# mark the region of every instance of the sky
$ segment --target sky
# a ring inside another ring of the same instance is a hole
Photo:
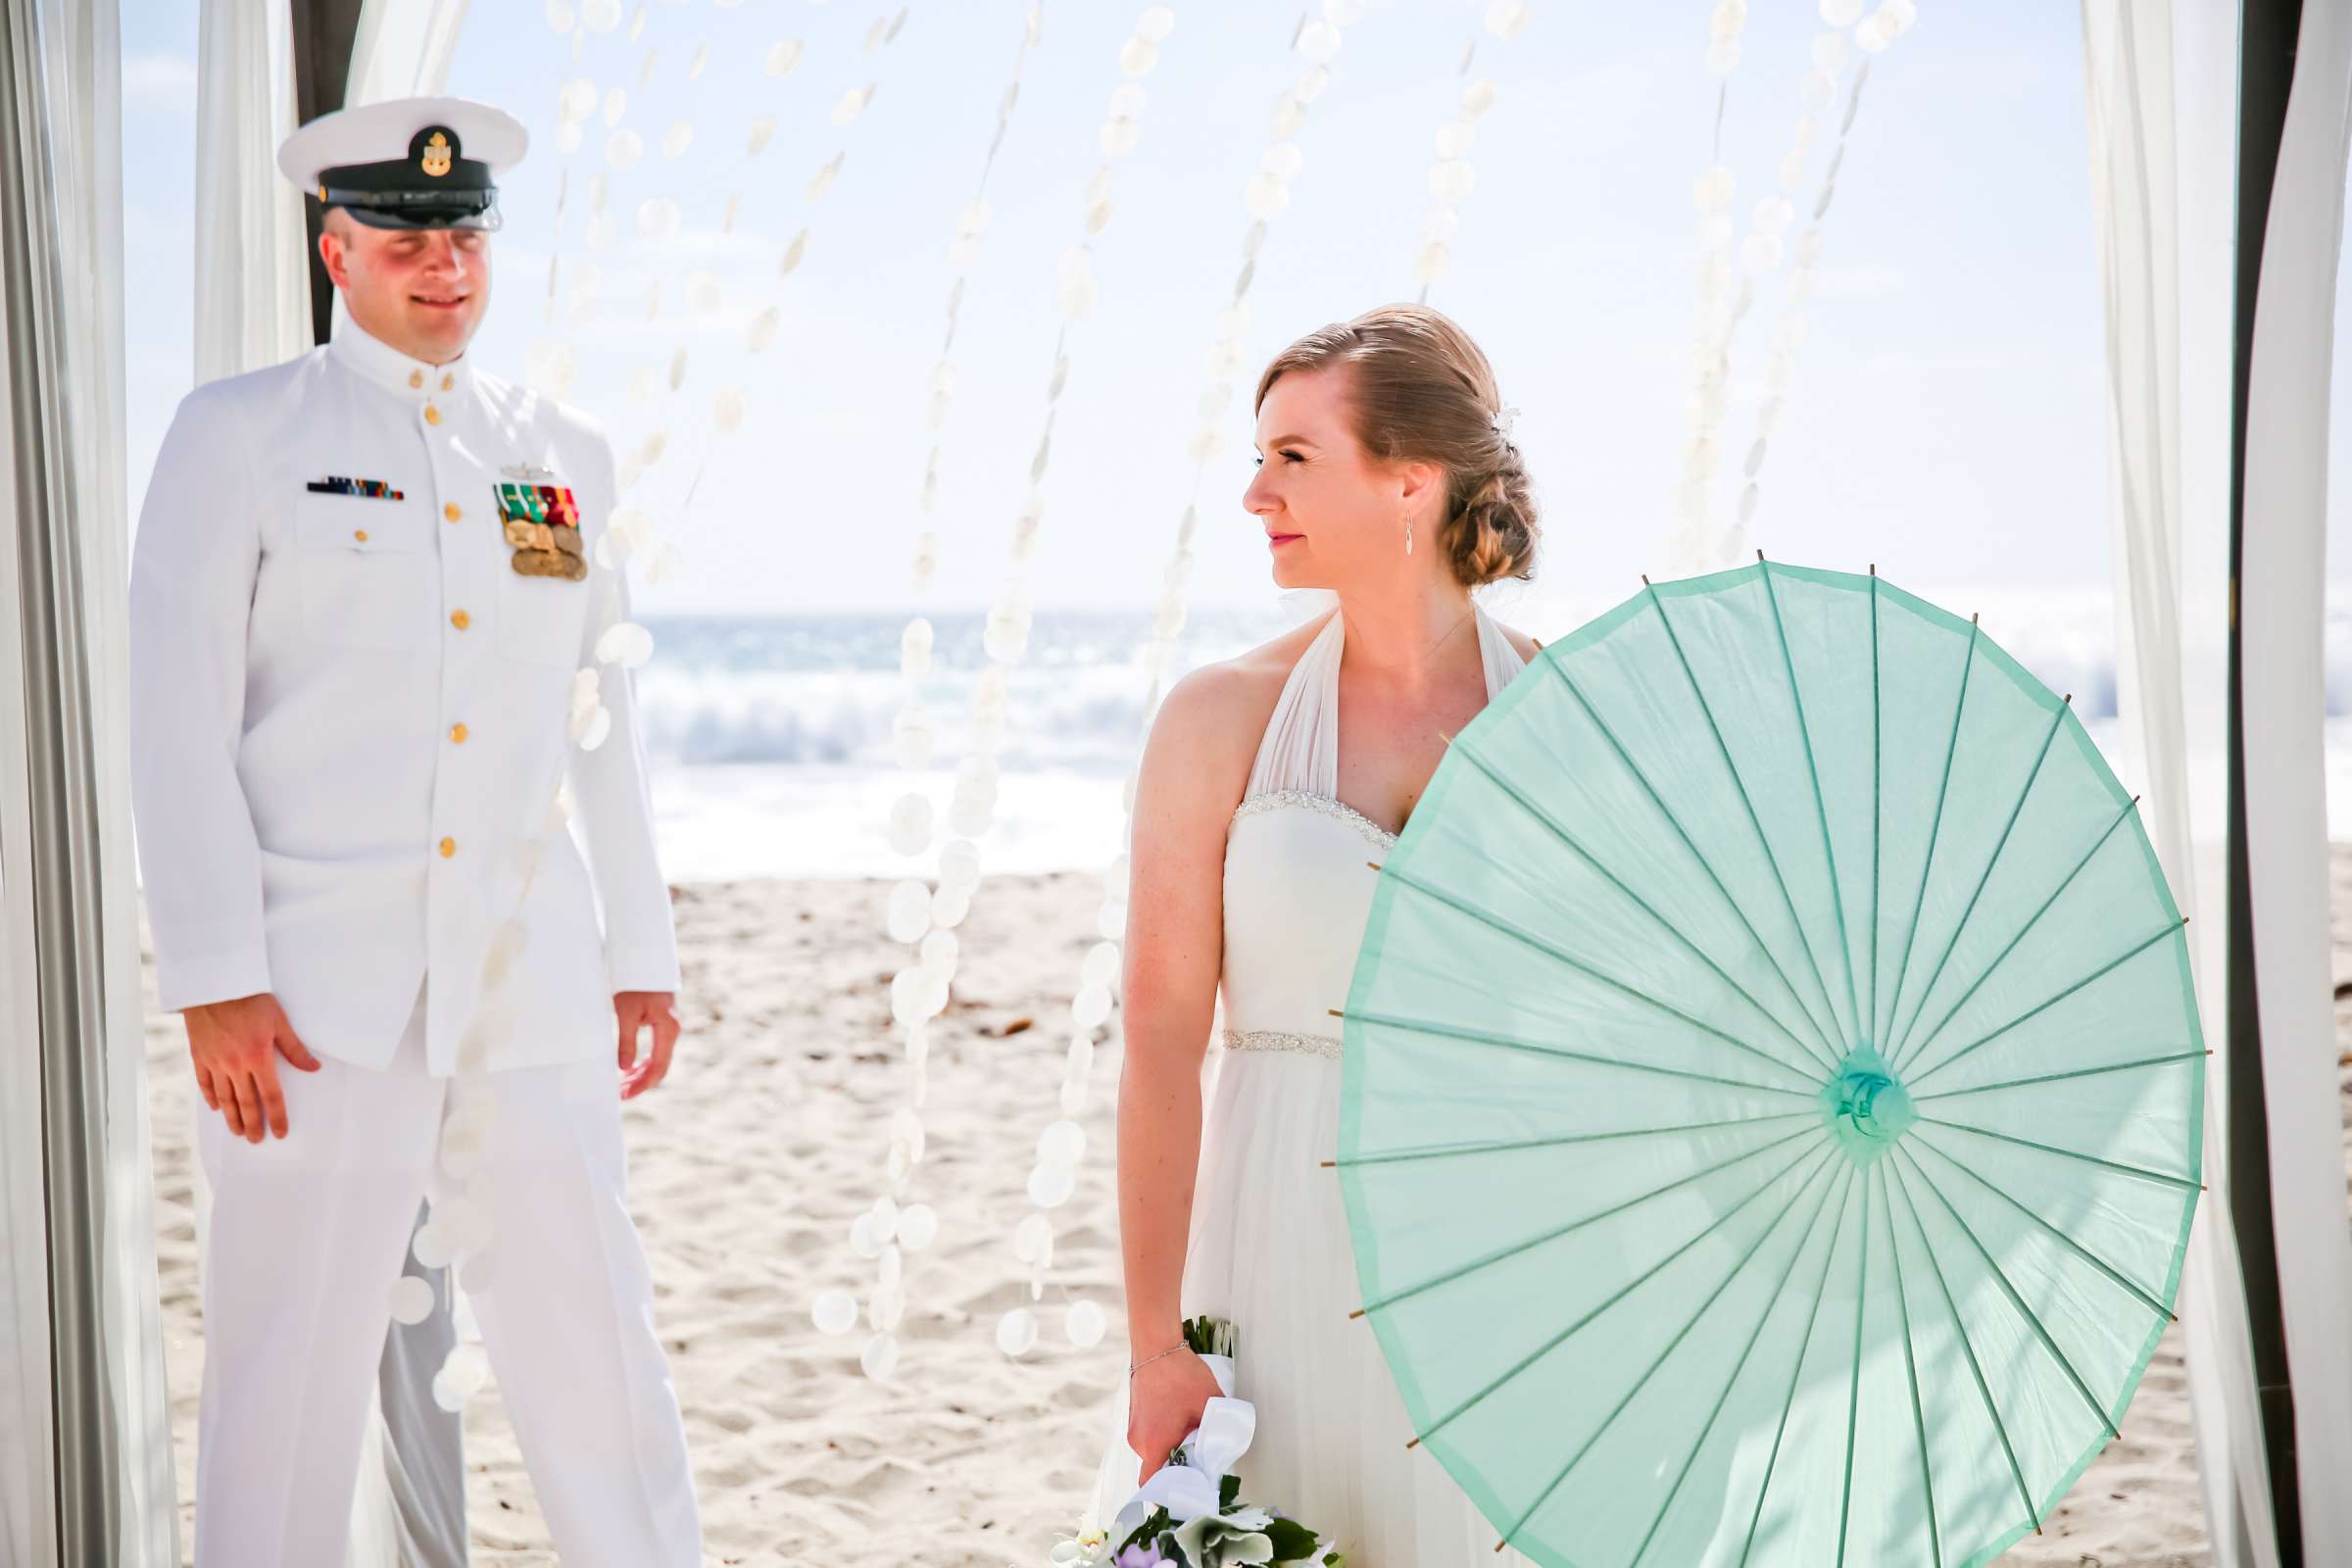
[[[874,0],[654,0],[573,51],[539,0],[473,0],[448,90],[503,104],[530,127],[532,152],[502,180],[493,307],[472,352],[519,380],[534,351],[568,342],[579,366],[569,392],[629,453],[659,428],[666,447],[630,495],[678,543],[678,570],[638,597],[649,612],[907,609],[930,383],[948,321],[949,242],[974,190],[1021,35],[1023,0],[913,0],[895,40],[867,53]],[[1494,363],[1536,482],[1545,537],[1531,604],[1621,598],[1642,573],[1672,575],[1670,512],[1685,431],[1698,241],[1691,186],[1712,159],[1718,80],[1705,70],[1709,4],[1534,4],[1523,32],[1497,40],[1463,0],[1367,0],[1294,141],[1304,163],[1258,254],[1236,394],[1219,418],[1225,447],[1200,476],[1195,605],[1247,606],[1270,600],[1261,525],[1246,513],[1256,369],[1298,334],[1380,303],[1410,299],[1436,137],[1472,80],[1493,77],[1449,270],[1428,300],[1466,326]],[[1763,471],[1753,541],[1776,559],[1928,583],[2102,586],[2108,578],[2101,317],[2088,181],[2080,18],[2045,0],[1923,5],[1920,24],[1873,62],[1837,182],[1785,423]],[[1176,4],[1176,25],[1147,77],[1138,145],[1112,168],[1109,221],[1090,243],[1101,303],[1067,328],[1068,378],[1055,420],[1033,580],[1040,606],[1152,604],[1196,474],[1188,450],[1217,321],[1242,260],[1245,183],[1267,148],[1275,100],[1306,67],[1290,45],[1299,13],[1232,0]],[[933,610],[983,606],[1008,571],[1007,541],[1049,410],[1060,256],[1085,236],[1085,193],[1104,162],[1096,141],[1140,7],[1051,1],[986,191],[994,214],[965,277],[953,359],[958,391],[944,426]],[[128,293],[130,494],[139,497],[170,412],[189,384],[195,8],[181,0],[123,0],[125,241],[141,282]],[[1777,185],[1820,17],[1811,0],[1755,0],[1725,97],[1720,139],[1740,217]],[[1768,270],[1735,345],[1727,469],[1746,451],[1790,267]],[[560,149],[558,94],[575,76],[626,94],[615,127],[595,114],[574,153]],[[617,128],[640,134],[643,161],[609,175],[614,238],[587,245],[588,187]],[[1801,231],[1854,74],[1815,133],[1799,202]],[[633,402],[631,372],[665,373],[684,349],[680,389]],[[641,236],[641,203],[675,200],[680,232]],[[747,400],[742,428],[715,434],[710,411],[729,387]],[[872,82],[871,106],[844,128],[829,114],[844,91]],[[799,65],[779,79],[764,70],[773,45],[800,38]],[[774,307],[774,346],[750,353],[747,325]],[[838,177],[812,201],[808,178],[839,151]],[[778,258],[805,226],[805,259],[785,277]],[[777,127],[755,158],[745,133],[763,115]],[[562,265],[553,320],[547,308],[550,256]],[[666,158],[663,138],[684,122],[692,142]],[[583,259],[601,277],[574,309]]]

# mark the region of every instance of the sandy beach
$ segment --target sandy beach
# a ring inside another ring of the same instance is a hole
[[[693,885],[677,889],[686,1033],[667,1085],[625,1107],[633,1208],[653,1260],[659,1317],[688,1425],[711,1563],[1028,1568],[1074,1519],[1102,1441],[1127,1349],[1118,1288],[1110,1126],[1119,1056],[1115,1037],[1100,1050],[1084,1117],[1091,1147],[1073,1198],[1056,1212],[1056,1278],[1106,1308],[1110,1333],[1083,1351],[1063,1335],[1059,1294],[1049,1293],[1037,1348],[1014,1362],[994,1346],[997,1318],[1027,1296],[1027,1270],[1011,1250],[1038,1132],[1055,1115],[1067,1000],[1093,932],[1099,882],[1091,873],[988,878],[959,932],[963,956],[953,1001],[931,1031],[927,1149],[908,1197],[938,1208],[939,1240],[908,1258],[902,1359],[892,1383],[867,1380],[856,1361],[864,1331],[827,1338],[811,1324],[810,1298],[828,1285],[867,1291],[872,1268],[850,1250],[850,1222],[883,1189],[891,1113],[905,1101],[907,1073],[889,1019],[888,979],[908,954],[884,933],[882,881],[803,880]],[[2198,1498],[2180,1332],[2176,1325],[2151,1365],[2122,1430],[2047,1526],[2000,1559],[2019,1568],[2196,1568],[2211,1561]],[[196,1299],[188,1137],[192,1091],[177,1018],[149,1013],[164,1315],[184,1536],[191,1541],[196,1411],[203,1348]],[[467,1407],[466,1441],[474,1562],[487,1565],[554,1564],[528,1477],[493,1386]],[[2352,846],[2333,853],[2337,978],[2352,978]],[[2338,1045],[2347,1107],[2352,1109],[2351,1004],[2338,1004]]]

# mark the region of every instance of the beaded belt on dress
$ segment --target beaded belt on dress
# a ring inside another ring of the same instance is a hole
[[[1342,1055],[1343,1040],[1334,1036],[1267,1030],[1242,1030],[1225,1029],[1221,1037],[1226,1049],[1235,1051],[1289,1052],[1338,1058]]]

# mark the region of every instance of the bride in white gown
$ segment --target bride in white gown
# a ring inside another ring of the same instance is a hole
[[[1350,1568],[1459,1568],[1526,1560],[1493,1550],[1497,1536],[1414,1435],[1370,1327],[1348,1316],[1360,1302],[1334,1157],[1342,1070],[1333,1008],[1345,1001],[1381,859],[1455,734],[1523,667],[1537,645],[1496,623],[1469,595],[1474,586],[1530,572],[1536,513],[1486,357],[1449,319],[1426,308],[1396,305],[1307,336],[1270,364],[1257,388],[1259,471],[1244,502],[1265,524],[1277,583],[1329,592],[1337,606],[1250,654],[1194,671],[1172,688],[1154,721],[1137,783],[1124,983],[1125,1053],[1118,1106],[1118,1192],[1133,1367],[1091,1503],[1105,1526],[1137,1487],[1144,1453],[1162,1460],[1218,1391],[1209,1370],[1181,1344],[1181,1320],[1208,1313],[1238,1327],[1237,1393],[1257,1407],[1256,1438],[1237,1467],[1244,1499],[1280,1508],[1348,1550]]]

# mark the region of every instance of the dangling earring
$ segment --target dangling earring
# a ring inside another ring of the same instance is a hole
[[[1413,545],[1412,520],[1408,512],[1405,515],[1404,551],[1409,556],[1412,552]]]

